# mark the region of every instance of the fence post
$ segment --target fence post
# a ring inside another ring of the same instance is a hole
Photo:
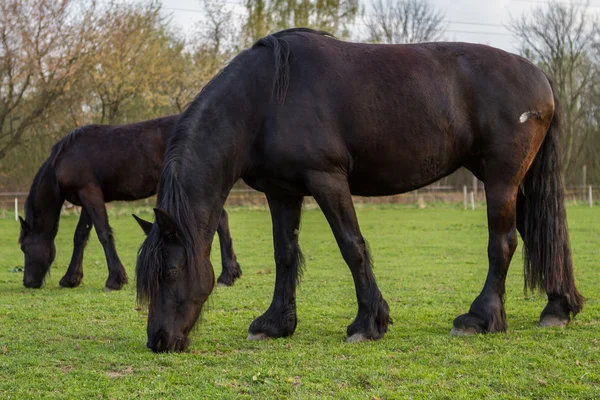
[[[583,167],[582,192],[582,197],[585,201],[586,194],[587,178],[587,167],[585,164]]]
[[[470,194],[471,200],[472,211],[473,210],[475,210],[475,206],[474,193],[472,190]]]
[[[467,207],[467,200],[468,202],[467,195],[467,187],[465,184],[463,187],[463,198],[464,208],[466,211]]]
[[[15,214],[15,221],[19,222],[18,221],[18,199],[16,196],[14,200]]]
[[[589,197],[589,206],[590,208],[593,207],[593,200],[592,185],[589,185],[588,189]]]

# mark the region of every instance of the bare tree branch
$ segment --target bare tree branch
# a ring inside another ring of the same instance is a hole
[[[368,42],[394,44],[427,42],[439,40],[443,37],[444,29],[443,24],[444,14],[440,11],[435,10],[434,6],[427,0],[374,0],[372,12],[363,16],[369,35]]]
[[[549,73],[555,81],[555,89],[563,106],[564,121],[563,132],[563,163],[566,174],[573,162],[573,155],[577,153],[583,139],[589,136],[584,132],[589,126],[590,103],[583,100],[592,89],[594,77],[598,69],[591,59],[591,52],[598,30],[597,20],[588,13],[587,6],[580,6],[553,1],[544,6],[534,9],[530,15],[526,15],[511,21],[509,28],[521,41],[521,52]]]

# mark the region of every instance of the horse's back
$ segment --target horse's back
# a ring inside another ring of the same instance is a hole
[[[267,143],[276,145],[272,156],[278,159],[276,153],[299,164],[306,157],[315,168],[344,169],[356,194],[383,195],[404,192],[423,186],[451,173],[462,165],[476,162],[476,155],[512,142],[526,142],[519,118],[527,111],[539,112],[547,128],[554,109],[552,90],[543,72],[519,56],[486,46],[462,43],[430,43],[414,45],[377,45],[349,43],[314,34],[299,34],[286,37],[291,47],[292,60],[289,87],[285,105],[276,111],[277,117]]]
[[[90,125],[77,129],[76,135],[65,143],[56,158],[55,165],[58,182],[64,191],[73,194],[69,201],[77,202],[77,191],[87,186],[93,186],[102,190],[105,201],[120,200],[132,200],[147,197],[155,193],[168,137],[177,118],[166,117],[160,119],[125,125]]]

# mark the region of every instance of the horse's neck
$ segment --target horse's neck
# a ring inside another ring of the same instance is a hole
[[[53,239],[56,236],[61,209],[64,199],[57,182],[54,168],[47,165],[44,169],[36,187],[34,197],[32,198],[31,207],[33,207],[34,220],[33,224],[35,229],[43,232]]]
[[[195,167],[194,171],[187,175],[193,177],[197,177],[197,179],[187,179],[188,183],[185,187],[190,203],[194,205],[194,213],[198,229],[205,238],[211,242],[217,228],[221,212],[224,206],[225,201],[237,178],[233,178],[234,175],[223,173],[231,169],[227,159],[224,157],[220,159],[214,159],[209,163],[201,163]]]
[[[246,156],[253,140],[250,133],[255,131],[259,113],[257,106],[263,96],[267,98],[271,94],[255,93],[253,80],[248,79],[243,62],[234,60],[205,87],[178,121],[171,144],[175,147],[181,161],[179,174],[186,182],[182,181],[194,210],[198,227],[209,243],[211,243],[226,199],[234,184],[241,176],[246,164]]]
[[[173,115],[160,119],[158,128],[159,128],[161,136],[165,144],[167,143],[173,131],[178,120],[180,115],[178,113],[177,115]]]

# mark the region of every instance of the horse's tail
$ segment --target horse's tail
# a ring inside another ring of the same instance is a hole
[[[517,201],[519,229],[524,242],[524,268],[525,290],[541,289],[551,296],[565,296],[570,312],[574,315],[581,311],[585,298],[576,290],[564,202],[564,193],[559,136],[561,119],[558,99],[551,80],[548,79],[553,91],[555,107],[553,119],[543,142],[523,182]]]

